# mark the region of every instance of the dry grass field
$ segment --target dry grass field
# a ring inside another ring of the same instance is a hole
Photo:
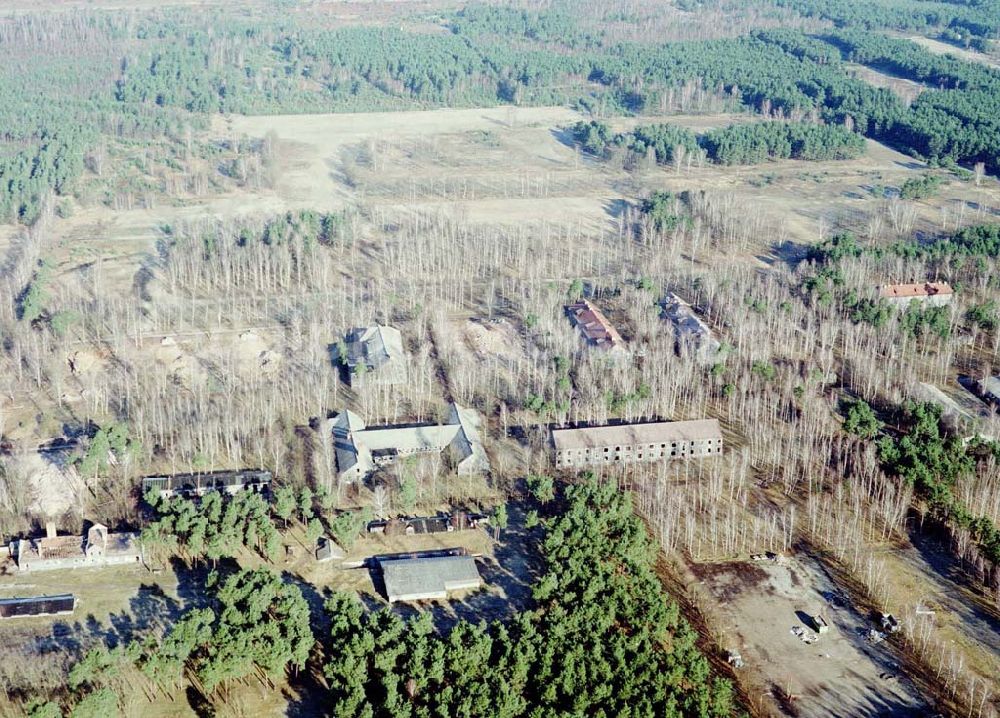
[[[995,54],[987,54],[975,51],[963,49],[942,41],[922,36],[904,36],[908,39],[937,54],[950,54],[964,60],[981,63],[994,68],[1000,68],[1000,62]]]

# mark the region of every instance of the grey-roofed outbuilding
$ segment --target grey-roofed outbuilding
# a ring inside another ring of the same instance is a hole
[[[73,594],[61,594],[59,595],[6,598],[0,599],[0,619],[60,615],[70,614],[74,612],[77,601]]]
[[[405,383],[407,379],[407,366],[409,359],[404,349],[401,333],[395,328],[382,325],[376,325],[367,327],[354,328],[346,335],[346,362],[352,386],[361,387],[368,385],[393,385]]]
[[[390,603],[400,601],[439,600],[447,598],[450,592],[465,590],[475,590],[482,586],[483,582],[474,559],[470,556],[440,556],[425,558],[380,560],[379,565],[382,571],[387,597]]]
[[[331,538],[323,536],[318,539],[315,554],[316,561],[322,562],[345,558],[346,554]]]
[[[995,403],[1000,404],[1000,376],[989,376],[981,382],[981,390],[984,398]]]

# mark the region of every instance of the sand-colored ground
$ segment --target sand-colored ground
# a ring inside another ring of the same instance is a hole
[[[908,104],[914,100],[922,92],[927,89],[922,83],[892,75],[860,64],[846,63],[847,68],[858,78],[878,88],[886,88],[892,91],[902,100]]]
[[[396,142],[407,139],[455,133],[554,125],[576,121],[581,116],[570,110],[558,107],[540,108],[499,107],[486,109],[415,111],[392,113],[351,113],[320,115],[236,116],[215,119],[214,132],[259,137],[272,133],[278,137],[283,171],[276,188],[278,195],[310,202],[315,208],[337,209],[350,194],[338,179],[337,160],[341,147],[360,142]]]
[[[762,677],[772,694],[788,696],[798,715],[814,718],[838,718],[842,716],[882,716],[902,718],[919,714],[924,705],[915,687],[900,673],[893,654],[887,644],[873,645],[864,638],[871,622],[854,610],[819,566],[805,555],[773,562],[705,564],[692,567],[701,584],[713,598],[721,619],[717,626],[725,649],[739,651],[746,666],[743,670]],[[811,644],[792,632],[797,627],[808,637],[816,636],[810,618],[821,613],[831,628]]]
[[[517,360],[523,358],[525,354],[522,340],[514,326],[506,320],[499,319],[494,321],[482,320],[468,320],[464,322],[463,327],[466,345],[480,358],[498,357],[509,360]]]
[[[950,54],[966,61],[981,63],[994,68],[1000,68],[1000,61],[990,55],[970,50],[963,49],[941,41],[921,36],[907,36],[906,38],[920,45],[931,52],[938,54]]]
[[[23,454],[16,454],[7,458],[5,462],[10,472],[28,482],[30,501],[30,510],[33,514],[50,519],[57,519],[68,511],[76,509],[81,506],[86,489],[84,481],[70,462],[70,452],[56,451],[40,452],[30,451]]]

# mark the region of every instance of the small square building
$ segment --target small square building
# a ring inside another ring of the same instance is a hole
[[[346,355],[344,359],[348,370],[351,385],[358,388],[371,385],[397,385],[407,382],[409,357],[404,350],[401,333],[395,328],[382,325],[376,325],[368,327],[354,328],[346,334]]]

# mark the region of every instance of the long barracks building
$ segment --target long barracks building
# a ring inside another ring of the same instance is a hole
[[[557,468],[566,468],[629,463],[651,462],[687,458],[699,458],[720,455],[723,450],[723,438],[720,424],[715,418],[689,421],[659,422],[551,430]]]

